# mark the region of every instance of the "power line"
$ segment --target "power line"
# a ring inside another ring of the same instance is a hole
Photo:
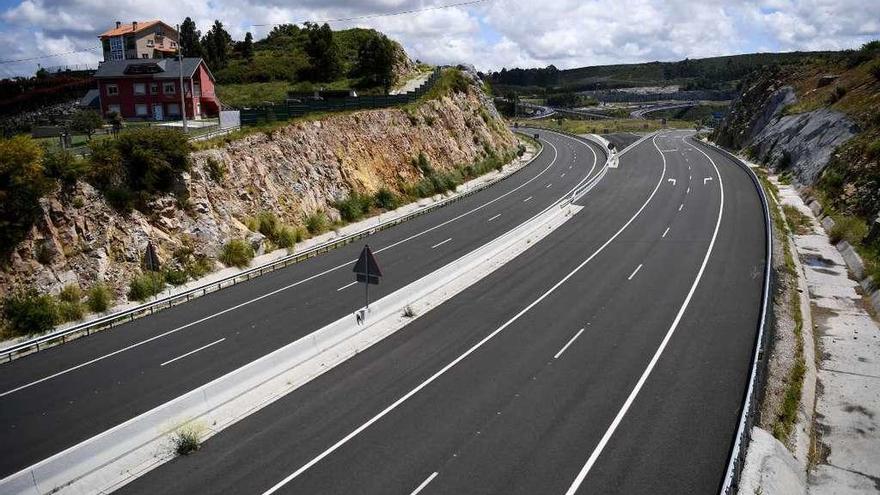
[[[252,27],[261,27],[276,26],[286,24],[302,24],[306,22],[322,23],[351,21],[403,15],[450,8],[473,5],[493,1],[491,0],[472,0],[453,4],[448,4],[430,7],[387,13],[372,14],[345,18],[341,18],[320,20],[304,20],[295,22],[260,24],[253,24]]]
[[[78,53],[88,52],[92,52],[97,51],[100,47],[94,47],[92,48],[69,51],[30,57],[26,58],[18,59],[0,60],[0,64],[16,63],[37,60],[41,59],[67,55]]]

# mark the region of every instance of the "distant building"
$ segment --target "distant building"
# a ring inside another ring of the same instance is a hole
[[[101,114],[106,117],[115,112],[126,119],[149,120],[158,121],[181,118],[181,98],[180,73],[183,73],[183,92],[186,116],[190,119],[219,115],[219,102],[215,94],[213,75],[201,58],[185,58],[180,61],[168,58],[159,60],[127,60],[109,61],[102,63],[94,76],[98,83]]]
[[[178,50],[178,32],[173,28],[158,19],[150,21],[134,21],[126,24],[116,21],[116,27],[98,35],[102,42],[104,62],[132,59],[157,59],[174,56]]]

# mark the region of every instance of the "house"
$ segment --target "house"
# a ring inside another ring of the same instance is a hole
[[[178,51],[178,32],[173,28],[158,19],[150,21],[136,21],[124,24],[117,20],[115,28],[109,30],[99,35],[103,48],[104,62],[131,59],[156,59],[174,56]]]
[[[202,58],[183,58],[182,61],[167,58],[152,60],[134,59],[102,62],[94,76],[98,84],[101,114],[106,117],[113,113],[121,115],[124,119],[151,120],[181,119],[181,96],[180,77],[183,76],[183,97],[187,119],[194,119],[218,115],[220,108],[214,89],[214,78]]]

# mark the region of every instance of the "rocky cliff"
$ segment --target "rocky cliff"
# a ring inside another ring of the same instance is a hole
[[[160,261],[168,262],[181,247],[215,259],[222,245],[233,238],[253,237],[244,220],[261,212],[271,212],[288,225],[303,225],[304,216],[322,209],[332,218],[340,217],[333,203],[354,193],[371,193],[383,186],[400,193],[426,173],[413,161],[420,153],[426,156],[435,170],[442,171],[484,160],[487,155],[509,153],[517,143],[475,81],[470,81],[465,91],[449,91],[446,95],[405,108],[364,111],[295,122],[192,154],[192,170],[183,177],[184,194],[168,195],[154,200],[144,211],[120,212],[112,208],[92,185],[82,182],[41,199],[42,217],[15,251],[0,277],[0,293],[27,286],[35,286],[42,292],[55,292],[70,282],[86,288],[98,280],[106,281],[123,298],[130,278],[139,271],[148,240],[155,244]]]

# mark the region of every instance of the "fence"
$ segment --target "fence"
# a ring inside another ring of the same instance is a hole
[[[416,101],[433,88],[434,84],[439,80],[441,70],[438,66],[424,83],[416,89],[403,94],[348,97],[341,98],[295,101],[289,100],[282,104],[274,106],[242,109],[240,115],[241,126],[254,125],[263,122],[281,121],[318,112],[328,112],[382,108],[403,105]]]

